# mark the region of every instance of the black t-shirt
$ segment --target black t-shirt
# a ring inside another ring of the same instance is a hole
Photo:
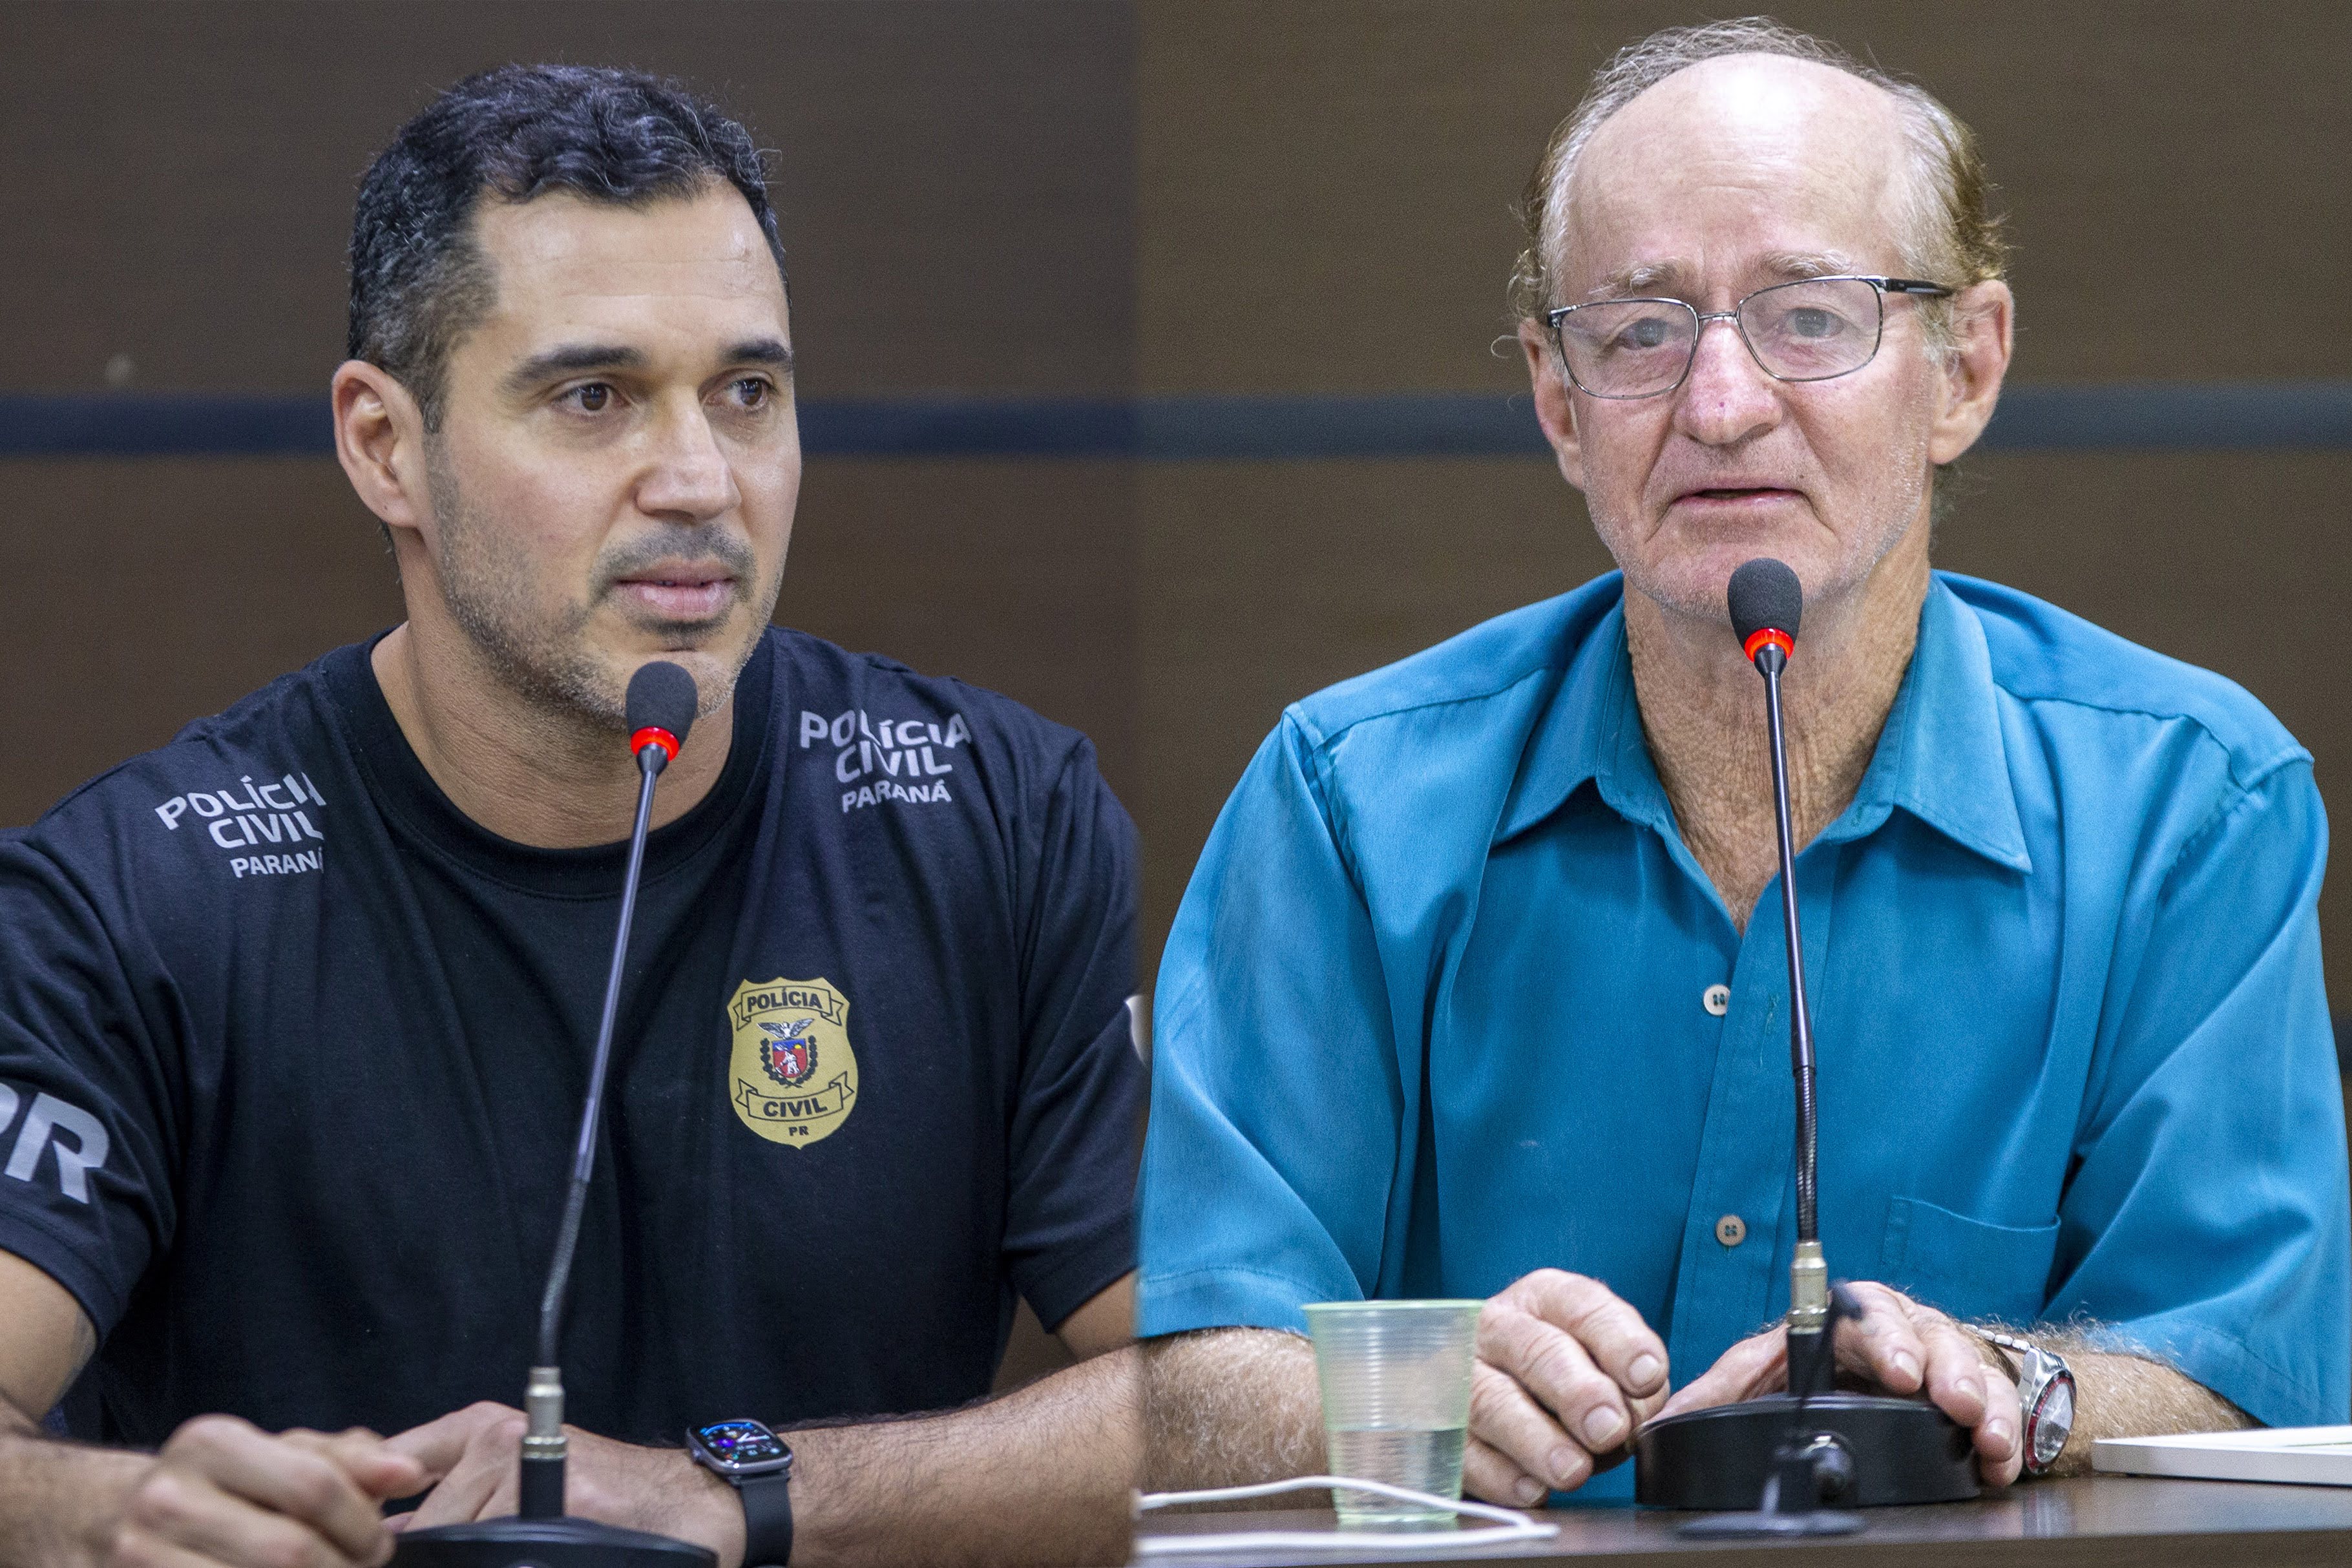
[[[576,1131],[616,919],[624,847],[545,851],[499,839],[459,813],[421,768],[357,646],[341,650],[89,784],[0,846],[0,1241],[75,1294],[103,1340],[68,1408],[81,1436],[152,1444],[193,1414],[229,1410],[267,1426],[404,1427],[486,1397],[519,1404]],[[1129,1041],[1136,860],[1132,825],[1099,778],[1088,742],[995,695],[774,630],[741,675],[731,754],[710,795],[649,841],[597,1164],[574,1273],[563,1354],[572,1421],[629,1441],[675,1441],[686,1425],[743,1414],[773,1421],[940,1408],[987,1392],[1020,1291],[1050,1326],[1132,1267],[1131,1193],[1140,1071]]]

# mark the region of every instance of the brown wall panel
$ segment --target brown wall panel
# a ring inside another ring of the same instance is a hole
[[[822,395],[951,386],[1091,392],[1123,388],[1129,371],[1131,118],[1129,8],[1082,0],[772,1],[768,4],[354,3],[7,0],[0,5],[0,264],[12,329],[0,335],[0,390],[96,390],[110,357],[129,354],[139,388],[320,389],[341,354],[351,201],[369,161],[436,89],[471,71],[516,58],[628,65],[684,77],[742,116],[766,149],[793,280],[805,387]]]
[[[1508,387],[1518,380],[1515,356],[1490,357],[1486,346],[1510,327],[1502,298],[1519,238],[1510,211],[1545,137],[1610,52],[1657,27],[1718,14],[1680,4],[1317,0],[1143,0],[1139,70],[1139,368],[1152,390],[1350,390]],[[2021,0],[1940,7],[1798,0],[1771,10],[1922,80],[1977,128],[2011,215],[2021,305],[2018,373],[2032,380],[2325,376],[2352,371],[2352,293],[2343,284],[2352,246],[2352,124],[2343,86],[2352,68],[2352,7],[2324,0],[2235,6],[2200,3],[2055,5]]]
[[[262,684],[331,648],[393,624],[401,615],[395,575],[374,525],[332,460],[0,461],[0,485],[11,500],[0,534],[0,725],[53,738],[0,775],[0,823],[27,822],[83,779],[167,739],[188,719],[218,711]]]

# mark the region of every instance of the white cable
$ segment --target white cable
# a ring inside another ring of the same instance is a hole
[[[1265,1550],[1346,1551],[1370,1549],[1405,1552],[1454,1552],[1488,1544],[1545,1539],[1557,1535],[1559,1527],[1497,1507],[1466,1500],[1449,1499],[1386,1483],[1354,1478],[1313,1476],[1256,1485],[1181,1492],[1143,1494],[1138,1500],[1139,1512],[1192,1504],[1244,1500],[1293,1491],[1339,1488],[1496,1521],[1501,1527],[1466,1531],[1267,1531],[1139,1536],[1135,1544],[1137,1557]]]

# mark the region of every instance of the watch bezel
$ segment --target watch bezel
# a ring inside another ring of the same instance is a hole
[[[760,1477],[789,1473],[793,1462],[793,1453],[788,1442],[762,1421],[741,1417],[723,1419],[688,1428],[685,1444],[692,1459],[732,1484]],[[782,1450],[781,1458],[746,1462],[721,1457],[709,1448],[702,1433],[718,1427],[755,1427]]]
[[[2054,1465],[2071,1437],[2078,1395],[2074,1376],[2063,1362],[2042,1352],[2049,1375],[2038,1388],[2023,1418],[2023,1471],[2031,1477],[2047,1473]],[[2040,1458],[2040,1437],[2046,1424],[2045,1414],[2052,1398],[2062,1385],[2065,1387],[2070,1403],[2064,1429],[2058,1434],[2058,1442],[2047,1460]]]

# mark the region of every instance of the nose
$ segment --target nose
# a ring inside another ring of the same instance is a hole
[[[1784,410],[1778,385],[1754,359],[1733,320],[1712,319],[1702,322],[1690,371],[1676,394],[1675,424],[1689,438],[1712,446],[1733,446],[1771,429],[1781,420]]]
[[[699,400],[691,400],[661,424],[652,464],[638,486],[637,506],[649,516],[684,524],[705,523],[734,508],[742,499],[731,467]]]

